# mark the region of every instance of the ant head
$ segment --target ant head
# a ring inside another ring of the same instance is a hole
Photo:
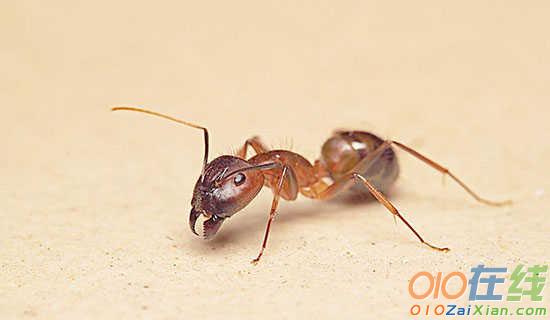
[[[202,215],[208,219],[203,222],[203,238],[209,238],[216,234],[224,220],[245,207],[257,194],[263,186],[264,178],[261,170],[272,168],[278,164],[272,163],[253,166],[241,158],[230,156],[221,156],[208,163],[209,141],[209,134],[207,128],[157,112],[145,109],[133,107],[114,107],[112,111],[124,110],[144,113],[166,119],[194,128],[202,130],[204,139],[204,150],[202,174],[196,184],[194,190],[189,221],[192,232],[196,234],[195,227],[198,218]]]
[[[233,215],[245,207],[258,193],[263,186],[264,182],[264,177],[262,172],[241,158],[226,155],[218,157],[206,165],[202,174],[195,186],[192,201],[192,207],[189,218],[189,222],[192,232],[198,235],[195,228],[198,218],[202,216],[206,219],[203,223],[203,237],[206,239],[210,238],[216,234],[225,219]]]

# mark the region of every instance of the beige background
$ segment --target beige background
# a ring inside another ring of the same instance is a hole
[[[155,2],[121,1],[3,1],[0,5],[1,204],[0,211],[0,318],[119,318],[130,319],[289,318],[312,316],[319,318],[404,318],[413,302],[407,293],[407,281],[417,271],[464,271],[481,262],[497,267],[549,262],[550,156],[548,125],[550,118],[550,4],[546,1],[300,1]],[[313,160],[333,128],[360,128],[403,141],[446,165],[482,194],[493,199],[513,198],[513,207],[493,208],[477,204],[448,179],[443,187],[440,175],[400,151],[402,175],[391,199],[428,240],[453,248],[447,255],[425,249],[377,203],[354,205],[303,200],[282,204],[264,260],[256,267],[248,263],[260,247],[271,194],[265,189],[251,205],[228,222],[214,241],[204,242],[190,234],[187,222],[193,185],[201,168],[202,144],[200,132],[136,114],[110,113],[108,107],[121,104],[142,105],[210,127],[213,156],[229,152],[255,133],[275,147],[290,147]]]

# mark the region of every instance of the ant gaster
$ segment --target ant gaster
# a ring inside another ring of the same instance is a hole
[[[131,107],[115,107],[112,111],[121,110],[141,112],[171,120],[203,131],[205,148],[202,172],[195,185],[191,203],[192,207],[189,217],[189,224],[192,232],[198,235],[195,228],[197,220],[201,215],[206,219],[203,223],[203,238],[208,239],[216,234],[225,220],[241,210],[254,199],[264,185],[272,189],[273,197],[266,228],[261,248],[256,258],[252,262],[257,263],[264,253],[270,230],[280,198],[290,201],[295,200],[299,193],[306,197],[321,200],[327,200],[346,192],[369,193],[409,228],[421,243],[435,250],[446,252],[449,248],[435,246],[424,240],[383,193],[394,183],[398,176],[399,170],[396,155],[392,146],[396,146],[452,179],[476,200],[487,205],[499,206],[508,204],[512,201],[494,202],[480,197],[446,168],[409,147],[396,141],[382,139],[372,133],[361,131],[336,131],[322,146],[320,159],[315,161],[313,165],[301,155],[288,150],[270,150],[256,137],[248,139],[235,155],[222,155],[208,163],[209,139],[208,130],[204,127],[149,110]],[[253,149],[256,155],[246,160],[248,146]]]

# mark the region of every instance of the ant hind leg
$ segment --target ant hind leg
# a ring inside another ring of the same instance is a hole
[[[450,177],[458,184],[469,194],[477,201],[484,204],[492,206],[501,206],[513,204],[511,200],[501,201],[494,201],[483,198],[476,193],[471,189],[463,182],[446,168],[436,162],[421,154],[417,151],[403,144],[396,141],[392,141],[390,142],[423,162],[438,171]]]

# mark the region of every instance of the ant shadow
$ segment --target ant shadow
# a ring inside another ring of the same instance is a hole
[[[265,230],[269,208],[271,202],[266,199],[261,199],[260,203],[252,205],[255,208],[250,208],[251,212],[244,212],[236,214],[233,218],[229,219],[216,236],[212,239],[206,241],[197,241],[193,239],[193,243],[185,243],[185,247],[202,254],[208,252],[224,247],[229,243],[236,243],[255,240],[260,241],[256,236]],[[302,201],[291,203],[280,202],[277,215],[274,224],[279,225],[285,225],[294,223],[300,221],[314,221],[314,219],[331,219],[333,214],[341,214],[338,212],[346,208],[364,208],[364,213],[368,215],[371,211],[369,208],[378,206],[377,200],[368,193],[350,196],[346,195],[337,197],[334,199],[322,202],[313,200],[309,201]],[[388,196],[394,197],[399,195],[398,190],[391,190]],[[246,219],[238,216],[242,214],[247,214]],[[258,212],[263,205],[265,205],[263,212]],[[346,213],[342,213],[341,217],[345,218]],[[188,241],[180,238],[180,241]]]
[[[283,209],[279,208],[274,224],[283,225],[291,224],[300,221],[318,221],[319,219],[328,218],[328,214],[336,214],[344,207],[340,205],[344,203],[357,207],[361,206],[365,208],[365,213],[368,213],[367,206],[377,201],[374,199],[366,199],[361,203],[357,201],[351,201],[347,202],[339,201],[330,201],[321,205],[317,202],[311,201],[303,201],[287,206]],[[211,245],[229,241],[239,241],[251,234],[255,234],[266,229],[267,215],[269,208],[267,208],[263,214],[253,214],[246,222],[240,223],[236,223],[229,227],[217,237],[210,241]]]
[[[353,212],[344,213],[338,212],[350,208],[364,208],[362,214],[380,214],[381,212],[369,210],[380,206],[383,214],[392,215],[373,197],[367,193],[356,195],[345,195],[323,202],[314,200],[291,203],[280,202],[277,215],[274,224],[279,225],[285,225],[306,220],[333,219],[333,214],[340,214],[341,219],[352,218]],[[212,254],[214,250],[223,248],[230,243],[241,243],[255,240],[259,242],[258,233],[262,236],[266,227],[267,215],[271,201],[262,198],[260,203],[256,204],[246,212],[237,214],[235,218],[229,219],[227,224],[213,239],[205,241],[199,241],[180,238],[180,245],[201,254],[208,252]],[[432,202],[435,196],[414,193],[413,197],[418,201],[424,202],[428,201]],[[399,199],[401,193],[398,188],[393,188],[386,194],[389,199]],[[464,207],[464,200],[451,199],[441,199],[452,206]],[[247,214],[246,218],[238,218],[242,214]],[[370,224],[366,223],[364,228],[368,228]],[[260,209],[265,205],[265,210]],[[236,222],[228,224],[232,220]]]

